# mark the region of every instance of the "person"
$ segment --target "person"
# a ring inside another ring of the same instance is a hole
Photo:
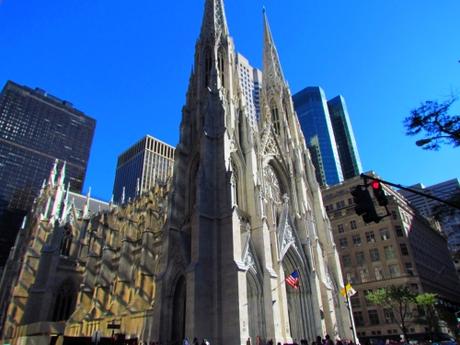
[[[321,336],[317,336],[316,339],[316,345],[323,345],[322,337]]]
[[[251,345],[251,338],[249,337],[246,342],[246,345]]]
[[[325,340],[324,344],[327,345],[334,345],[334,342],[331,340],[329,335],[327,334],[326,333]]]
[[[198,340],[195,336],[193,340],[193,345],[199,345]]]

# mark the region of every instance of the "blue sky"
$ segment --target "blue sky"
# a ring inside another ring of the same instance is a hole
[[[293,94],[306,86],[321,85],[329,99],[341,93],[346,99],[364,169],[377,171],[384,179],[405,185],[421,182],[427,185],[460,176],[460,148],[443,147],[439,152],[424,151],[414,145],[415,139],[404,135],[403,118],[423,100],[434,99],[442,100],[453,93],[460,94],[460,27],[459,22],[460,0],[398,0],[347,1],[337,0],[227,0],[225,4],[229,28],[237,49],[256,67],[260,67],[262,58],[262,8],[265,4],[285,75]],[[2,0],[0,4],[0,85],[9,79],[31,87],[40,87],[59,97],[71,101],[77,108],[98,120],[84,190],[91,186],[93,195],[106,199],[111,197],[117,155],[148,133],[173,145],[177,144],[181,114],[201,21],[204,0],[161,1],[73,0]],[[454,110],[460,111],[459,100]]]

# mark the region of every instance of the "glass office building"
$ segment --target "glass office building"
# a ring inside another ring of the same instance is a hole
[[[307,145],[311,151],[316,155],[314,160],[317,178],[320,185],[334,185],[344,180],[335,137],[324,92],[320,87],[308,87],[293,95],[294,104]],[[321,161],[321,165],[317,164]]]
[[[344,97],[339,95],[328,101],[327,103],[338,151],[341,166],[344,179],[348,179],[359,175],[362,171],[361,161],[359,155],[348,112]]]
[[[0,267],[4,264],[23,217],[32,204],[41,187],[43,180],[47,178],[56,159],[67,162],[66,183],[69,182],[71,191],[81,192],[83,185],[96,122],[82,112],[74,108],[72,104],[49,94],[40,88],[33,89],[8,81],[0,94]]]
[[[151,136],[147,135],[120,155],[118,158],[115,180],[113,189],[114,201],[121,204],[139,195],[153,187],[157,183],[166,182],[168,178],[172,176],[174,161],[174,156],[175,148]]]

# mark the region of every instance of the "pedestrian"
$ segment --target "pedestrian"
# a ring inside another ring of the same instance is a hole
[[[324,344],[327,345],[334,345],[334,342],[331,340],[329,335],[327,334],[326,333],[325,340]]]
[[[249,337],[246,342],[246,345],[251,345],[251,338]]]
[[[199,344],[198,340],[195,336],[193,340],[193,345],[199,345]]]
[[[190,345],[189,342],[188,338],[186,336],[183,341],[183,345]]]
[[[322,337],[321,336],[317,336],[316,339],[316,345],[323,345]]]

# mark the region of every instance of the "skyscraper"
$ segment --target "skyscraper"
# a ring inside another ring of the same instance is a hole
[[[174,163],[174,154],[175,148],[151,136],[147,135],[120,155],[118,158],[115,180],[113,189],[114,199],[117,203],[122,203],[148,190],[157,182],[165,182],[172,174]]]
[[[460,252],[460,211],[452,209],[451,212],[446,212],[441,221],[442,228],[448,239],[449,248],[452,253]],[[409,187],[434,196],[444,200],[447,200],[460,192],[460,185],[458,177],[427,187],[420,183]],[[437,206],[443,205],[438,201],[405,191],[401,191],[399,192],[407,198],[414,208],[415,208],[424,216],[429,218],[433,216]]]
[[[320,185],[333,185],[343,181],[343,175],[335,136],[324,91],[319,87],[308,87],[292,96],[302,130],[304,134],[307,146],[310,150],[321,156],[316,159],[316,162],[322,162],[322,166],[315,165],[317,178]]]
[[[330,116],[339,156],[341,166],[344,179],[351,178],[357,176],[362,172],[362,168],[360,159],[348,112],[344,97],[340,95],[335,97],[327,102]]]
[[[0,94],[0,257],[0,266],[3,266],[23,216],[32,205],[33,199],[37,196],[43,181],[48,177],[50,169],[56,159],[67,162],[66,183],[69,182],[71,191],[81,192],[86,172],[87,164],[95,126],[95,120],[87,116],[82,112],[74,108],[72,104],[62,100],[38,88],[34,89],[8,81]]]
[[[237,53],[236,57],[238,74],[243,94],[245,99],[248,112],[252,121],[252,125],[255,127],[260,119],[260,97],[262,86],[262,72],[258,69],[252,66],[249,62],[244,56],[239,53]]]

